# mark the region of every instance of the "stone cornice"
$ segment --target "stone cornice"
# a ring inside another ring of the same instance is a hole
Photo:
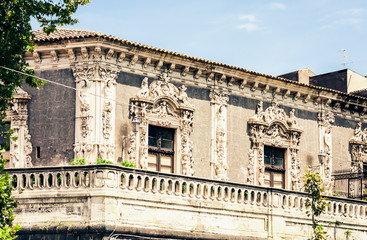
[[[313,103],[313,108],[317,109],[321,104],[337,112],[343,112],[348,111],[352,113],[357,113],[362,116],[367,112],[367,98],[356,96],[325,88],[303,84],[281,78],[249,71],[241,68],[236,68],[216,63],[204,63],[194,59],[186,59],[181,56],[177,56],[173,55],[169,52],[163,53],[150,49],[133,46],[126,46],[106,40],[98,41],[92,38],[83,41],[69,40],[64,40],[59,42],[60,44],[53,43],[52,45],[44,43],[35,47],[35,53],[27,53],[25,57],[32,68],[42,70],[42,69],[67,68],[76,64],[90,64],[101,63],[112,66],[124,71],[141,71],[145,73],[158,74],[165,68],[172,73],[173,79],[177,79],[205,86],[212,85],[225,89],[232,94],[242,95],[249,90],[256,94],[263,95],[270,94],[274,97],[281,98],[296,102],[299,105],[303,105]]]

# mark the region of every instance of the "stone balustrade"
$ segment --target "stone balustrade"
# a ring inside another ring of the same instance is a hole
[[[23,202],[27,204],[34,199],[57,197],[90,196],[99,196],[104,192],[106,198],[120,199],[116,203],[119,209],[116,217],[120,222],[132,221],[131,225],[134,225],[134,203],[138,206],[144,203],[146,207],[160,209],[160,214],[177,212],[168,207],[174,205],[179,209],[183,206],[183,212],[191,212],[192,217],[198,221],[198,214],[206,211],[207,222],[211,217],[234,217],[232,224],[236,225],[236,216],[249,220],[261,217],[263,226],[255,226],[259,223],[254,221],[254,226],[248,226],[250,236],[254,236],[266,239],[270,237],[287,239],[287,233],[279,232],[276,225],[283,221],[282,228],[292,225],[294,229],[290,232],[295,231],[294,224],[306,225],[309,233],[310,220],[306,213],[305,202],[307,198],[305,193],[269,188],[191,177],[153,172],[111,165],[89,165],[82,166],[45,167],[22,169],[9,169],[8,171],[12,179],[14,195],[22,206]],[[355,232],[356,236],[362,232],[367,231],[367,202],[331,197],[327,198],[329,205],[321,218],[325,223],[332,222],[347,223],[343,228]],[[235,231],[229,226],[228,231],[216,231],[229,239],[231,234],[236,236],[245,234],[246,230]],[[170,221],[176,222],[168,217],[153,226],[165,229]],[[91,224],[93,223],[92,213],[77,217]],[[18,210],[21,222],[27,219],[26,209]],[[201,226],[200,234],[212,231],[212,226]],[[41,206],[43,202],[33,200],[33,205]],[[151,222],[150,219],[139,219],[140,223]],[[85,206],[81,205],[85,211],[93,211]],[[127,213],[128,218],[121,217],[121,213]],[[189,233],[194,234],[193,227]],[[126,206],[131,206],[131,209],[126,209]],[[171,231],[175,230],[168,226]],[[218,215],[218,211],[223,211]],[[87,220],[85,216],[89,216]]]

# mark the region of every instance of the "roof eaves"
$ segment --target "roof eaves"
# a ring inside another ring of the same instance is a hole
[[[91,31],[87,34],[82,36],[78,35],[72,36],[63,36],[51,38],[36,39],[35,42],[39,42],[56,41],[68,39],[69,40],[74,39],[94,37],[100,37],[107,40],[111,40],[119,42],[125,44],[143,48],[160,52],[170,54],[174,56],[182,57],[184,58],[201,62],[229,68],[256,75],[265,77],[281,81],[297,85],[303,86],[317,90],[320,90],[334,93],[349,97],[353,97],[361,99],[367,99],[367,98],[346,93],[336,90],[318,86],[302,83],[284,78],[267,74],[261,73],[243,68],[235,66],[196,57],[167,50],[135,42],[124,39],[118,38],[111,35],[104,34],[97,32],[93,32]],[[335,72],[345,71],[347,69],[343,69]],[[80,31],[79,29],[74,31]],[[319,74],[315,76],[320,76]]]

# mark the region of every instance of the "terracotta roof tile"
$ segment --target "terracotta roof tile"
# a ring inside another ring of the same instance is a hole
[[[103,34],[97,32],[82,30],[59,29],[55,31],[48,35],[41,29],[40,30],[32,31],[35,36],[35,42],[55,41],[56,40],[68,39],[81,38],[98,36],[102,36]]]

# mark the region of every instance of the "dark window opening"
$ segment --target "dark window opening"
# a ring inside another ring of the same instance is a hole
[[[4,123],[0,125],[0,143],[1,149],[5,149],[7,151],[11,150],[10,149],[10,138],[9,134],[10,124],[8,123]]]
[[[285,149],[266,146],[264,148],[264,152],[265,174],[265,185],[269,187],[281,188],[285,189],[285,170],[284,161]]]
[[[149,145],[148,154],[148,169],[150,170],[162,172],[167,173],[173,173],[174,167],[173,161],[174,155],[174,129],[160,127],[149,125],[148,134],[148,147]]]
[[[36,149],[36,157],[39,158],[40,158],[40,146],[37,146]]]

